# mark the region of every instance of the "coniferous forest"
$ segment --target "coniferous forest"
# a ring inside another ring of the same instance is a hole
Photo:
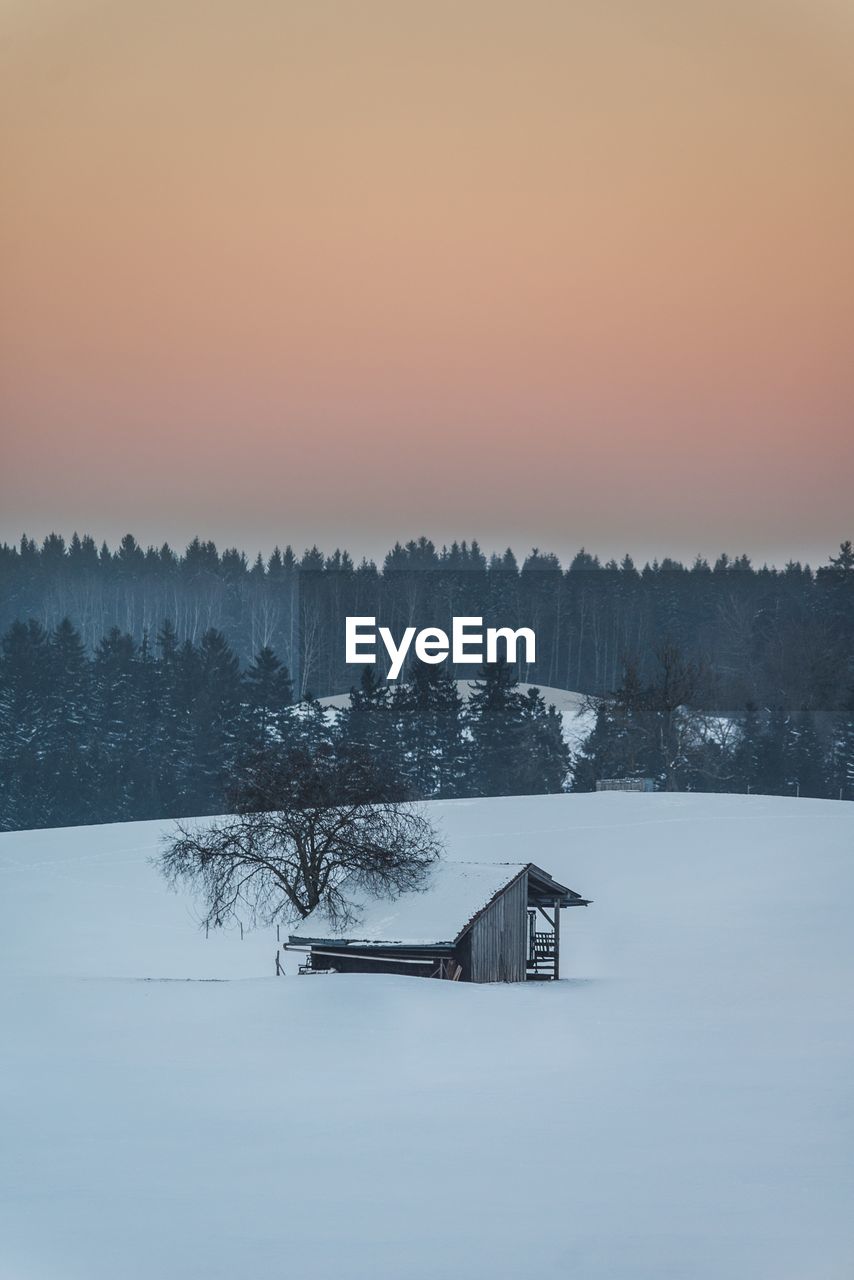
[[[298,559],[290,548],[251,564],[242,553],[195,540],[181,556],[168,547],[143,550],[129,534],[115,552],[76,535],[69,544],[54,534],[40,546],[25,537],[18,547],[0,546],[0,828],[14,828],[221,812],[246,761],[288,746],[367,747],[415,798],[592,789],[602,777],[645,776],[665,788],[854,797],[854,551],[848,541],[817,570],[792,562],[779,571],[722,555],[715,564],[601,562],[583,550],[564,568],[555,555],[535,550],[519,565],[512,552],[487,560],[475,542],[438,550],[426,538],[391,549],[382,566],[312,549]],[[449,627],[452,616],[482,616],[486,625],[535,628],[537,663],[485,667],[465,705],[453,678],[474,678],[475,669],[410,665],[403,681],[384,684],[381,649],[336,723],[315,699],[351,688],[355,670],[344,663],[344,617],[370,614],[397,633],[408,625]],[[517,681],[577,690],[599,700],[595,728],[573,760],[561,738],[560,719],[538,694],[518,689]]]

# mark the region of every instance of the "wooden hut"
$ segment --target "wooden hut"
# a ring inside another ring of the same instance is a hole
[[[307,917],[289,938],[288,949],[307,952],[308,959],[302,971],[379,972],[419,975],[475,982],[506,982],[558,978],[560,958],[560,915],[563,908],[588,905],[588,900],[554,880],[547,872],[532,863],[488,864],[441,861],[433,868],[426,888],[389,900],[359,895],[353,902],[353,923],[345,928],[331,928],[318,911]]]

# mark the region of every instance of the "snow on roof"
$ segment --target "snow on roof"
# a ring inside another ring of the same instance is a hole
[[[376,898],[362,891],[350,898],[355,912],[354,922],[347,927],[333,926],[318,910],[305,918],[290,938],[296,942],[342,941],[372,944],[428,945],[454,943],[474,917],[505,887],[523,871],[527,863],[502,863],[447,862],[442,860],[434,864],[423,889],[403,894],[396,899]]]

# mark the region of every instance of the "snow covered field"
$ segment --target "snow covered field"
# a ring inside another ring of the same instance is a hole
[[[0,1277],[4,1280],[255,1280],[264,1277],[364,1280],[515,1279],[530,1273],[593,1280],[844,1280],[854,1274],[854,1027],[854,804],[753,797],[599,794],[434,803],[451,858],[534,861],[595,903],[564,914],[562,983],[480,987],[388,976],[272,977],[275,936],[236,933],[204,939],[188,901],[169,893],[148,863],[162,825],[150,823],[0,835]]]

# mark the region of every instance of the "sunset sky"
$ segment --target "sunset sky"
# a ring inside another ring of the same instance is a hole
[[[113,541],[130,529],[143,541],[185,543],[194,533],[253,551],[288,542],[378,554],[396,537],[479,538],[485,546],[658,555],[749,551],[755,558],[821,560],[854,530],[854,12],[846,0],[550,0],[0,0],[0,540],[77,529]]]

